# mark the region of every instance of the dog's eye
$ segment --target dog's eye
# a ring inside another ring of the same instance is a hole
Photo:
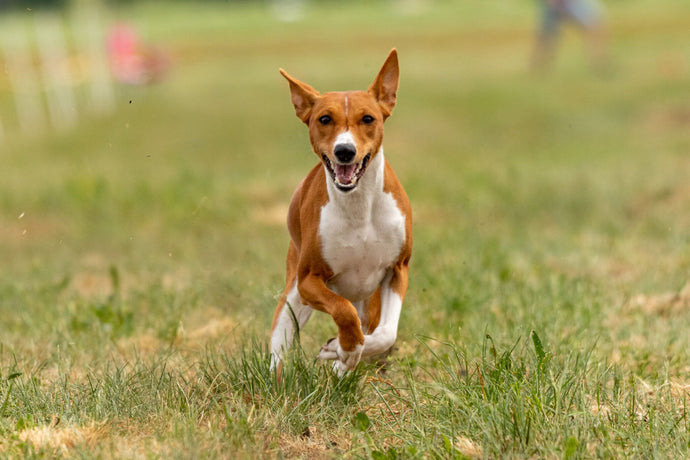
[[[368,125],[372,124],[375,120],[374,117],[373,117],[369,115],[365,115],[364,117],[363,115],[362,122],[367,125]]]
[[[318,119],[321,124],[323,125],[327,125],[331,123],[332,119],[329,115],[323,115]]]

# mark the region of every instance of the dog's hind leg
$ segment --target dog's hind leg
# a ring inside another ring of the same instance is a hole
[[[291,243],[288,253],[287,266],[286,288],[279,302],[274,315],[271,332],[270,348],[271,354],[271,368],[277,371],[279,379],[282,369],[281,362],[282,352],[290,348],[295,338],[311,316],[312,308],[302,303],[297,287],[296,265],[297,255],[296,247]]]
[[[294,339],[309,319],[312,313],[312,308],[302,303],[295,283],[289,293],[283,297],[277,308],[272,331],[270,344],[271,358],[271,368],[276,369],[280,374],[281,368],[280,364],[283,351],[289,349],[292,345]]]
[[[401,296],[390,287],[392,275],[391,272],[383,281],[381,287],[380,321],[374,330],[369,334],[365,336],[365,344],[363,352],[363,356],[367,356],[376,355],[388,351],[393,345],[396,339],[399,319],[403,300]]]

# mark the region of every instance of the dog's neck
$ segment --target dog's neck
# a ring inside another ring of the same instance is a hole
[[[349,192],[339,191],[326,170],[326,178],[329,203],[348,211],[353,220],[361,219],[365,219],[370,216],[373,203],[378,194],[383,191],[384,175],[384,167],[385,163],[384,158],[383,147],[380,147],[378,153],[373,157],[371,161],[355,189]]]

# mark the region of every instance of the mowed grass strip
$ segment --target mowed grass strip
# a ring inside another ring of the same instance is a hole
[[[542,75],[528,72],[535,14],[531,4],[437,4],[401,15],[387,3],[309,4],[301,21],[284,24],[265,6],[184,3],[127,5],[112,15],[132,20],[150,41],[164,47],[172,56],[173,70],[158,86],[118,89],[118,110],[103,119],[82,117],[76,131],[25,138],[15,133],[13,99],[0,79],[0,115],[4,129],[0,157],[0,457],[324,458],[688,457],[690,258],[688,81],[690,38],[682,33],[690,15],[688,5],[670,0],[651,5],[637,1],[607,5],[611,67],[602,75],[591,71],[581,39],[573,29],[565,32],[554,68]],[[337,333],[329,317],[316,314],[300,335],[300,346],[290,355],[282,385],[270,373],[267,343],[271,317],[282,284],[287,235],[283,222],[291,191],[315,162],[304,127],[294,116],[278,66],[322,90],[365,88],[392,45],[399,48],[402,76],[399,104],[386,126],[386,154],[412,198],[415,214],[415,247],[410,284],[395,350],[385,361],[366,363],[340,381],[315,357],[320,345]]]

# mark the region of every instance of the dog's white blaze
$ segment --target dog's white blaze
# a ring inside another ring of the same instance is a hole
[[[398,258],[405,239],[405,219],[392,195],[383,191],[384,158],[382,149],[372,159],[371,163],[360,180],[358,187],[347,194],[339,193],[330,179],[327,183],[329,201],[321,210],[319,228],[322,244],[322,255],[335,275],[327,283],[330,289],[354,303],[366,299],[374,293]]]
[[[349,96],[345,95],[345,112],[345,116],[347,119],[348,115],[348,97]]]
[[[333,146],[334,148],[339,145],[346,145],[348,144],[356,147],[356,144],[354,138],[352,134],[349,130],[346,130],[338,135],[335,140]]]
[[[286,302],[283,306],[272,334],[270,343],[271,357],[271,366],[274,370],[280,360],[283,350],[290,348],[297,330],[297,326],[301,329],[306,323],[310,317],[313,311],[311,307],[302,304],[297,287],[296,281],[295,284],[287,297]],[[296,318],[297,325],[294,323]]]

